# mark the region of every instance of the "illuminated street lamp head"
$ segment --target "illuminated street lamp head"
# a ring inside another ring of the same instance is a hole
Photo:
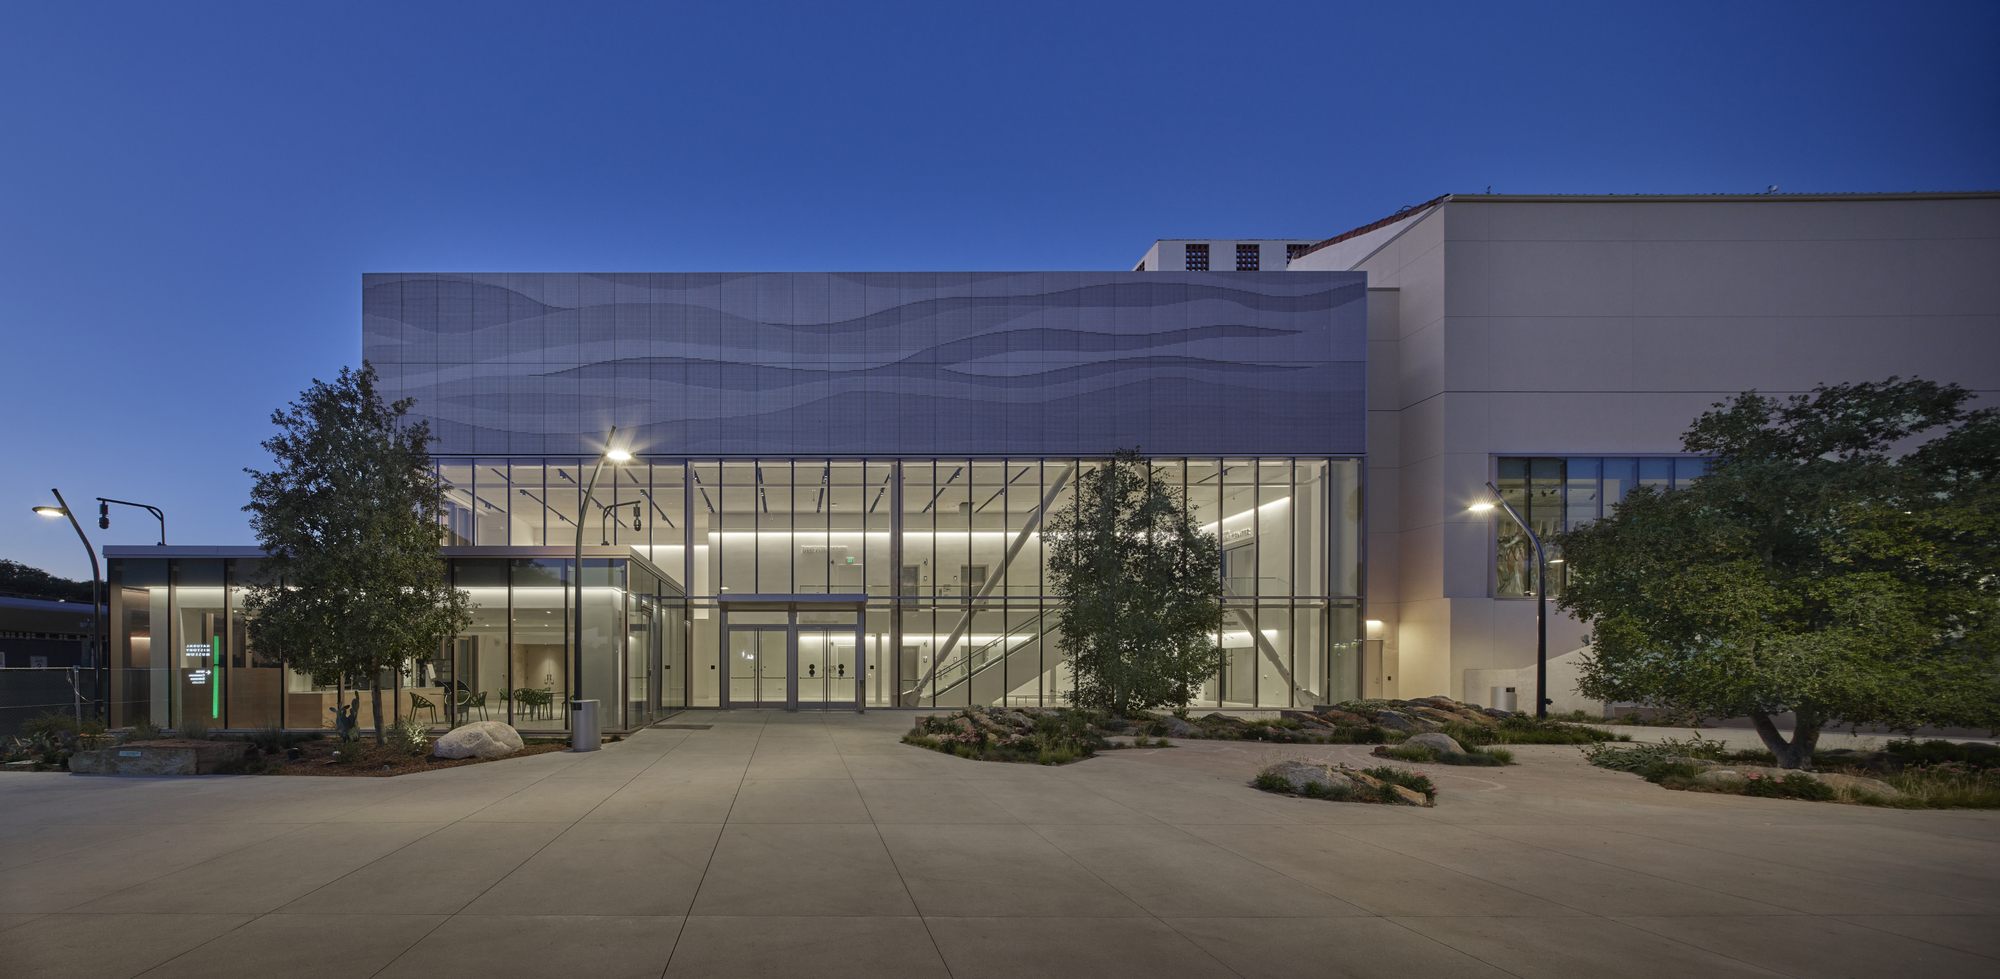
[[[1494,509],[1494,504],[1490,502],[1482,501],[1471,504],[1467,508],[1469,511],[1482,513]]]
[[[67,510],[61,507],[44,505],[32,507],[34,512],[41,515],[51,517],[67,516]]]
[[[629,461],[632,457],[628,451],[621,449],[613,448],[606,451],[606,457],[611,460],[620,462]]]

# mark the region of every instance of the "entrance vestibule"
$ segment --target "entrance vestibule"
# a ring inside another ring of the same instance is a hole
[[[862,629],[864,596],[850,601],[828,601],[829,596],[815,596],[809,601],[789,601],[777,596],[755,596],[722,604],[721,708],[728,709],[864,709],[858,698],[867,667]]]

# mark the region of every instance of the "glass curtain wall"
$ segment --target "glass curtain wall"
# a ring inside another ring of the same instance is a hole
[[[365,678],[347,678],[324,686],[251,645],[243,595],[258,562],[252,559],[118,558],[108,563],[111,586],[111,723],[122,728],[143,719],[169,729],[197,720],[212,728],[261,728],[275,723],[291,729],[330,729],[337,706],[359,701],[359,725],[371,730],[376,721]],[[490,718],[527,730],[566,730],[570,689],[571,561],[561,559],[468,557],[447,559],[451,579],[474,603],[470,625],[443,649],[407,661],[382,677],[384,722],[415,714],[442,726]],[[665,679],[687,674],[683,595],[674,583],[627,559],[592,557],[583,564],[585,694],[601,700],[607,728],[638,727],[684,706],[685,688]]]
[[[1044,575],[1040,525],[1044,513],[1074,502],[1075,478],[1098,461],[1070,459],[643,459],[607,467],[589,501],[581,499],[590,463],[572,459],[438,460],[453,503],[445,519],[453,541],[489,546],[547,546],[574,543],[581,511],[584,543],[639,546],[665,574],[679,628],[659,632],[660,666],[651,673],[651,654],[624,654],[623,693],[593,688],[586,695],[664,706],[716,706],[721,602],[749,596],[867,600],[863,641],[869,646],[862,686],[869,705],[914,707],[1059,703],[1069,684]],[[1360,583],[1360,477],[1358,460],[1321,458],[1155,459],[1156,474],[1187,498],[1224,549],[1225,622],[1217,637],[1228,663],[1201,691],[1200,707],[1297,707],[1357,695]],[[537,684],[513,683],[514,713],[530,724],[563,722],[520,700],[563,699],[560,671],[529,665],[533,645],[559,649],[567,640],[552,633],[536,644],[513,640],[515,672]],[[592,616],[610,614],[610,601],[628,586],[586,565],[585,646],[592,650]],[[534,608],[522,607],[524,582],[516,582],[514,622],[563,621],[559,569],[542,569],[558,583]]]
[[[1548,536],[1609,516],[1632,488],[1646,485],[1661,490],[1684,488],[1706,471],[1707,459],[1700,457],[1499,457],[1496,487],[1541,539],[1552,563],[1560,556],[1548,543]],[[1496,538],[1496,596],[1507,598],[1534,598],[1537,594],[1540,567],[1530,538],[1504,513],[1494,519]],[[1548,593],[1552,597],[1562,593],[1567,574],[1561,564],[1551,563]]]

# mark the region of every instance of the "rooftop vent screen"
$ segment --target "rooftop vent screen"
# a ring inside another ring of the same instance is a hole
[[[1236,271],[1260,271],[1260,246],[1256,244],[1237,244],[1236,249]]]
[[[1191,271],[1207,271],[1209,267],[1209,245],[1204,243],[1186,245],[1185,258],[1185,269]]]

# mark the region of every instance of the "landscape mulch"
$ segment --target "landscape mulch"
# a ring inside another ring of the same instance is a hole
[[[301,744],[302,758],[284,761],[264,774],[339,777],[389,777],[523,757],[568,749],[568,745],[559,743],[530,743],[519,751],[497,758],[440,759],[434,756],[414,757],[389,746],[378,747],[370,743],[343,743],[330,741]],[[359,748],[366,753],[363,761],[344,765],[333,758],[333,751]]]

